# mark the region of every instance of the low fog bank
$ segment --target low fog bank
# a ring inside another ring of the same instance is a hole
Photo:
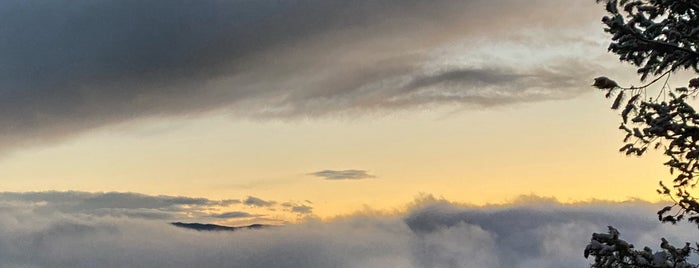
[[[406,213],[391,216],[367,213],[356,214],[327,221],[310,220],[304,223],[256,230],[246,230],[231,232],[203,232],[177,228],[160,219],[64,212],[48,213],[35,207],[7,202],[0,206],[0,267],[480,267],[588,267],[589,261],[583,258],[582,252],[592,233],[606,231],[606,225],[613,225],[621,231],[624,238],[640,247],[647,245],[657,248],[661,236],[676,244],[696,238],[697,231],[695,226],[659,224],[654,215],[660,205],[637,201],[621,203],[598,202],[570,205],[559,204],[553,201],[521,202],[509,205],[478,207],[465,206],[431,198],[426,198],[416,202]]]

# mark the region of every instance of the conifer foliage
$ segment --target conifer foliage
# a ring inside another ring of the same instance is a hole
[[[650,149],[660,150],[668,157],[665,163],[671,176],[668,184],[661,181],[658,193],[672,200],[674,204],[658,211],[658,219],[663,222],[676,223],[683,220],[699,225],[699,202],[693,195],[693,190],[699,181],[699,114],[688,102],[699,94],[699,78],[690,79],[684,87],[672,88],[668,83],[670,76],[678,71],[688,70],[699,76],[699,0],[596,0],[597,3],[603,3],[608,13],[602,20],[606,32],[612,36],[609,51],[619,56],[620,61],[635,65],[643,85],[623,87],[609,77],[599,77],[594,80],[593,86],[604,92],[607,98],[613,98],[612,109],[621,111],[621,129],[625,135],[620,151],[628,155],[642,156]],[[619,232],[610,226],[608,233],[594,234],[584,253],[586,258],[594,257],[594,268],[629,267],[699,267],[688,262],[689,255],[697,253],[698,244],[687,244],[677,248],[662,238],[659,251],[654,252],[649,248],[638,250],[631,244],[619,238]]]

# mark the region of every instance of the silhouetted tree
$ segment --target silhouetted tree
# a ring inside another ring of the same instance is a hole
[[[699,0],[596,0],[605,3],[608,15],[601,19],[611,37],[610,52],[618,55],[621,61],[630,63],[637,67],[640,80],[647,84],[636,87],[623,87],[613,80],[606,77],[597,77],[592,85],[606,92],[606,98],[614,98],[612,109],[621,111],[621,124],[619,128],[625,133],[624,144],[619,151],[629,155],[643,155],[650,148],[662,150],[669,160],[665,163],[672,177],[671,184],[660,183],[658,193],[670,199],[675,203],[658,211],[659,221],[675,223],[684,219],[699,226],[699,203],[691,192],[698,182],[699,174],[699,115],[687,100],[699,95],[699,78],[690,79],[686,87],[672,88],[668,85],[669,77],[678,70],[689,70],[699,74]],[[689,255],[697,252],[698,245],[686,244],[682,247],[674,247],[662,238],[660,251],[654,252],[650,249],[636,250],[633,245],[619,238],[619,232],[610,226],[607,234],[593,234],[591,242],[585,250],[585,257],[594,256],[592,267],[699,267],[686,261]],[[649,94],[648,88],[658,90],[656,94]]]

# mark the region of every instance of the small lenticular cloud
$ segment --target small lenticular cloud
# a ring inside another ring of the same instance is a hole
[[[248,218],[254,216],[249,213],[240,211],[234,211],[230,212],[227,212],[213,215],[214,218],[226,219],[243,218]]]
[[[368,172],[364,170],[324,170],[316,172],[308,174],[310,175],[322,178],[326,180],[358,180],[362,179],[375,178],[375,176],[368,174]]]
[[[302,214],[311,214],[313,209],[313,207],[304,205],[297,205],[299,206],[294,206],[291,208],[291,212]]]
[[[250,196],[243,202],[246,205],[260,207],[269,207],[275,204],[277,202],[271,201],[267,201],[256,197]]]

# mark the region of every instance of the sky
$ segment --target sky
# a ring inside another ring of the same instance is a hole
[[[558,267],[588,263],[579,256],[591,232],[605,232],[605,219],[630,206],[634,209],[613,222],[642,218],[628,227],[631,237],[654,245],[648,234],[666,233],[671,227],[654,224],[657,181],[668,178],[660,151],[640,158],[618,154],[623,134],[617,129],[620,119],[602,93],[590,87],[594,77],[605,75],[625,84],[639,84],[634,68],[621,63],[606,50],[609,40],[600,21],[605,11],[593,1],[553,0],[424,0],[154,1],[38,1],[10,0],[0,2],[0,136],[1,217],[0,260],[3,267],[88,266],[109,263],[116,267],[142,262],[155,266],[184,267],[208,259],[212,268],[236,261],[251,267],[273,267],[290,260],[298,267]],[[288,227],[238,235],[250,244],[224,252],[237,234],[215,235],[156,227],[172,220],[237,225],[264,223]],[[529,252],[505,240],[518,240],[512,229],[522,227],[539,248]],[[439,228],[423,231],[410,219],[434,216]],[[477,263],[465,264],[457,252],[480,250]],[[84,256],[69,250],[87,241],[97,246]],[[526,224],[491,228],[492,222],[508,221],[510,215]],[[443,237],[480,241],[484,246],[451,242]],[[49,252],[40,258],[29,258],[23,253],[39,249]],[[527,263],[508,259],[511,252],[520,252]],[[575,229],[571,237],[555,238],[552,234]],[[161,263],[182,251],[191,255]],[[468,220],[439,223],[451,216]],[[529,218],[542,212],[546,221]],[[670,82],[684,84],[681,74]],[[347,231],[360,234],[347,240]],[[295,243],[302,245],[297,249],[284,249]]]

